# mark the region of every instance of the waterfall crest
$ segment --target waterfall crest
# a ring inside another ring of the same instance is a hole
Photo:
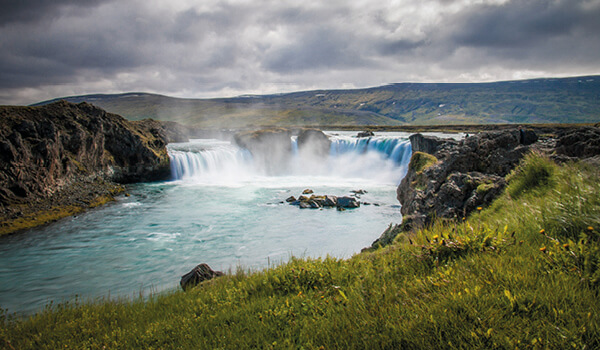
[[[171,160],[172,179],[188,181],[241,182],[252,181],[259,177],[269,177],[273,181],[286,176],[316,176],[321,178],[340,179],[365,179],[384,184],[398,184],[405,174],[412,153],[410,142],[406,138],[390,136],[381,136],[366,138],[358,138],[337,135],[330,137],[331,143],[329,154],[325,157],[299,152],[296,137],[291,138],[291,151],[287,164],[280,164],[283,171],[274,176],[256,164],[251,153],[228,142],[216,140],[192,140],[187,143],[169,144],[169,153]]]

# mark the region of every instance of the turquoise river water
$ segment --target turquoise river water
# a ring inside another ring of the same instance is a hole
[[[114,202],[86,213],[18,234],[0,238],[0,307],[11,313],[30,314],[50,303],[72,300],[93,300],[98,298],[135,297],[178,287],[180,277],[199,263],[207,263],[214,269],[229,271],[239,268],[258,269],[284,262],[292,256],[324,257],[328,255],[343,258],[349,257],[372,243],[390,223],[401,222],[400,207],[396,199],[395,189],[405,174],[411,151],[407,133],[382,133],[372,139],[358,139],[342,132],[330,134],[333,141],[328,158],[322,159],[299,153],[292,137],[292,153],[287,164],[281,164],[276,175],[268,173],[254,162],[250,153],[226,141],[207,139],[169,145],[173,180],[127,186],[128,196],[121,196]],[[304,188],[311,188],[316,194],[351,195],[350,191],[360,189],[369,191],[359,199],[371,204],[340,212],[334,209],[303,209],[284,203],[287,197],[300,195]]]

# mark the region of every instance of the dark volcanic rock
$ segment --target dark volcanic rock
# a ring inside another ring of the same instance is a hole
[[[337,200],[337,207],[340,208],[356,208],[360,207],[360,203],[356,198],[347,196],[343,196],[345,197],[338,197]]]
[[[0,167],[0,189],[19,189],[15,192],[11,191],[17,197],[43,197],[53,193],[65,185],[83,178],[99,176],[119,182],[128,182],[167,179],[170,173],[169,162],[165,139],[132,125],[121,117],[110,113],[86,103],[76,105],[62,101],[40,107],[4,107],[0,109],[0,147],[3,151],[3,161]],[[10,202],[13,198],[0,198],[3,203]]]
[[[298,205],[302,209],[311,208],[334,207],[338,205],[338,199],[336,196],[328,195],[312,195],[310,198],[305,196],[300,196],[298,200],[290,202],[288,202],[292,205]]]
[[[446,139],[442,139],[437,137],[431,136],[425,136],[421,134],[414,134],[409,137],[411,143],[411,147],[413,152],[422,152],[430,154],[433,154],[437,152],[439,145],[450,143],[454,140]],[[458,141],[455,142],[458,143]]]
[[[568,130],[560,135],[559,135],[556,147],[556,154],[573,158],[588,158],[600,155],[600,128],[596,127],[584,127]]]
[[[164,138],[129,122],[123,118],[86,103],[74,104],[62,101],[39,107],[22,107],[8,106],[0,107],[0,204],[2,221],[13,214],[11,206],[15,204],[29,204],[29,211],[36,211],[39,201],[50,201],[53,206],[67,205],[50,198],[58,198],[60,193],[69,189],[70,196],[93,199],[89,192],[97,192],[97,196],[103,195],[102,191],[110,186],[93,191],[92,183],[99,186],[106,181],[122,183],[166,179],[170,176],[169,159]]]
[[[282,172],[286,167],[290,158],[292,148],[291,145],[291,130],[280,128],[273,128],[254,131],[247,131],[238,133],[234,135],[234,139],[237,145],[250,151],[252,154],[256,163],[264,168],[269,174],[276,174]]]
[[[504,178],[518,163],[523,156],[529,151],[531,146],[523,144],[535,139],[534,135],[523,136],[521,130],[508,130],[497,132],[487,132],[471,136],[460,141],[447,140],[419,135],[414,135],[410,137],[413,151],[430,152],[435,158],[425,166],[419,165],[423,163],[419,153],[414,153],[407,173],[397,190],[398,199],[402,205],[403,227],[426,225],[433,217],[446,218],[463,217],[478,207],[489,204],[500,193],[506,184]]]
[[[204,281],[212,279],[216,277],[222,276],[225,274],[220,271],[213,271],[207,264],[203,263],[203,264],[198,265],[188,273],[182,276],[180,281],[180,285],[184,291],[195,286]]]
[[[298,135],[297,141],[299,153],[303,155],[315,155],[321,157],[325,157],[329,155],[331,142],[327,136],[320,130],[316,129],[302,129]]]
[[[357,138],[359,138],[372,137],[376,135],[371,131],[362,131],[364,132],[360,132],[357,134]]]
[[[524,145],[530,145],[538,141],[538,139],[537,135],[534,130],[524,129],[520,129],[520,143]]]

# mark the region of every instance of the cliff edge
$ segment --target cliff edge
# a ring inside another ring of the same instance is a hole
[[[123,118],[86,103],[74,104],[61,101],[39,107],[0,106],[0,234],[35,226],[102,204],[112,199],[112,195],[123,190],[119,184],[167,179],[170,174],[169,158],[166,148],[167,141],[164,130],[156,125],[129,122]]]
[[[407,174],[397,189],[397,197],[402,206],[401,211],[403,218],[402,226],[397,229],[406,230],[425,225],[435,218],[462,218],[478,208],[487,206],[500,194],[506,185],[505,177],[515,168],[524,155],[533,150],[545,153],[557,162],[569,161],[578,159],[598,163],[600,155],[600,128],[587,126],[583,127],[561,128],[553,130],[545,130],[544,137],[539,139],[535,130],[517,129],[485,132],[466,137],[460,141],[416,134],[410,137],[413,153]]]

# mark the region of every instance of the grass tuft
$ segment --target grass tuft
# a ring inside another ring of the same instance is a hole
[[[507,191],[512,197],[517,198],[526,192],[535,191],[547,186],[551,186],[554,180],[553,175],[557,167],[558,166],[545,156],[535,153],[531,153],[525,157],[525,160],[506,177],[509,184]]]

